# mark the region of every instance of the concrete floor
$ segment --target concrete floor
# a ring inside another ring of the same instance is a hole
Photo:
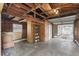
[[[28,44],[24,41],[25,42],[20,42],[16,44],[15,43],[15,47],[14,51],[16,51],[12,54],[15,56],[79,56],[79,46],[77,45],[71,40],[59,38],[55,38],[51,39],[51,40],[47,42],[41,43],[38,44],[39,47],[34,48],[36,47],[32,44]]]

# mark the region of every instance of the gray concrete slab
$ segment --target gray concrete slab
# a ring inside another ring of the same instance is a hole
[[[13,55],[16,56],[79,56],[79,46],[77,45],[71,40],[59,38],[55,38],[51,39],[51,40],[47,42],[41,43],[38,44],[38,47],[35,48],[33,44],[27,44],[27,43],[23,41],[24,42],[20,42],[16,44],[15,43],[15,47],[14,51],[15,51]]]

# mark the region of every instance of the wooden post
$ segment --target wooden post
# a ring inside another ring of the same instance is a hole
[[[2,3],[0,3],[0,56],[1,54],[1,12],[4,4]]]
[[[75,41],[79,46],[79,16],[78,14],[74,23],[74,40],[72,41]]]
[[[29,19],[27,22],[27,40],[29,43],[33,43],[32,32],[32,23]]]
[[[49,21],[45,20],[45,41],[48,41],[49,39],[49,33],[48,35],[49,31],[48,27],[49,29],[48,22]]]
[[[44,24],[40,24],[40,38],[43,43],[45,40],[45,22]]]

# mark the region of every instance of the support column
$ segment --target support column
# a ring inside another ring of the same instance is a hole
[[[79,43],[79,15],[77,15],[77,17],[74,23],[74,40],[78,45]]]
[[[44,23],[40,25],[40,38],[43,43],[45,40],[45,23]]]
[[[49,39],[49,24],[47,20],[45,20],[45,41],[48,41]]]
[[[32,32],[32,23],[29,19],[27,22],[27,40],[29,43],[33,43]]]

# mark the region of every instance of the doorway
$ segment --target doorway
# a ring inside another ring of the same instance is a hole
[[[74,28],[73,24],[66,24],[62,25],[58,25],[58,34],[57,35],[62,38],[64,39],[73,40],[73,30]]]
[[[26,40],[27,36],[27,28],[25,27],[27,27],[25,23],[20,23],[22,24],[17,23],[13,23],[13,28],[14,38],[14,42],[18,42],[21,41]]]

